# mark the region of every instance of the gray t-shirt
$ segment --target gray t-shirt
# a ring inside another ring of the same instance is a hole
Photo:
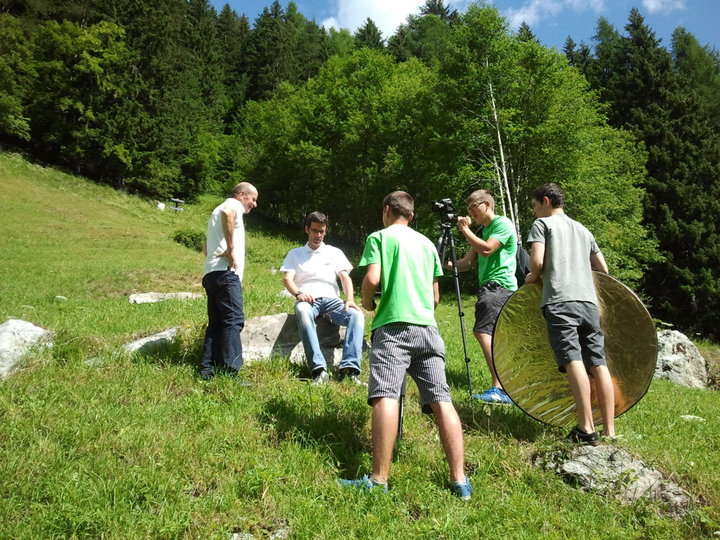
[[[561,213],[543,218],[538,218],[533,224],[527,240],[528,244],[539,242],[545,244],[545,253],[542,273],[543,285],[541,307],[553,303],[573,301],[582,301],[598,304],[592,273],[590,255],[600,251],[591,232],[583,225]]]

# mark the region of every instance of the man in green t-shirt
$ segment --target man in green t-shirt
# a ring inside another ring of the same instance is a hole
[[[353,480],[340,480],[341,484],[368,489],[377,487],[386,491],[390,465],[398,427],[398,405],[401,389],[406,373],[412,376],[418,387],[424,412],[434,412],[438,424],[441,441],[449,464],[452,491],[463,500],[470,500],[471,486],[464,472],[464,446],[461,422],[452,403],[445,373],[445,348],[434,317],[434,310],[439,300],[438,276],[442,275],[441,263],[434,245],[424,236],[408,226],[414,215],[414,200],[408,193],[396,191],[384,198],[383,205],[383,223],[386,228],[369,235],[359,266],[367,266],[367,272],[362,285],[362,306],[369,311],[375,310],[374,293],[382,284],[382,294],[372,326],[368,404],[372,406],[372,436],[373,458],[372,474]]]
[[[470,244],[471,250],[461,259],[457,261],[458,271],[468,271],[477,261],[479,284],[475,313],[474,334],[481,347],[491,374],[492,386],[480,394],[479,398],[484,402],[507,404],[513,403],[502,387],[494,367],[492,352],[492,336],[499,313],[507,300],[517,288],[516,269],[517,236],[512,222],[504,216],[498,216],[494,214],[495,201],[489,191],[476,189],[467,199],[468,209],[474,222],[483,226],[481,236],[477,236],[470,228],[471,217],[458,217],[458,228]]]

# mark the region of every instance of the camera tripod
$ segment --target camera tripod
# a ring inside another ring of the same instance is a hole
[[[461,333],[468,385],[470,397],[473,397],[473,392],[470,368],[470,358],[469,358],[464,321],[464,315],[460,290],[459,277],[459,273],[457,267],[457,262],[454,237],[452,230],[453,223],[449,221],[441,221],[441,233],[437,245],[437,249],[440,256],[441,264],[445,263],[447,247],[449,246],[450,250],[450,259],[452,264],[453,280],[455,289]]]

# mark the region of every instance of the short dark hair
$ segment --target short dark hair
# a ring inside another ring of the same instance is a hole
[[[305,227],[310,227],[311,223],[316,223],[327,226],[328,224],[328,220],[326,215],[318,211],[315,211],[310,213],[305,217],[304,224]]]
[[[393,215],[396,217],[403,217],[410,220],[414,213],[414,200],[412,196],[403,191],[394,191],[385,197],[383,201],[383,208],[389,206]]]
[[[561,208],[564,206],[565,198],[565,194],[558,184],[554,183],[546,183],[533,190],[532,197],[536,200],[542,202],[544,196],[548,198],[553,208]]]
[[[467,197],[466,202],[469,207],[476,203],[488,202],[490,205],[490,209],[494,211],[495,203],[493,196],[490,191],[482,189],[473,192]]]

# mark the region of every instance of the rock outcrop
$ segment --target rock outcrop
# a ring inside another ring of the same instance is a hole
[[[178,333],[179,329],[178,327],[173,327],[163,331],[125,344],[123,347],[126,352],[132,353],[149,354],[157,351],[174,343]]]
[[[202,298],[204,294],[187,292],[165,293],[150,292],[148,293],[139,293],[130,295],[129,299],[129,303],[136,304],[155,303],[170,299],[184,300]]]
[[[9,319],[0,326],[0,378],[4,378],[13,371],[19,361],[32,347],[37,345],[52,346],[52,332],[43,328],[37,326],[29,322],[17,319]]]
[[[658,331],[658,353],[655,374],[655,378],[663,378],[671,380],[677,384],[692,388],[705,388],[709,381],[706,361],[697,348],[684,334],[673,330]]]
[[[613,496],[624,504],[631,504],[641,499],[646,499],[657,505],[659,514],[679,519],[690,511],[693,500],[692,496],[680,487],[667,479],[658,471],[648,466],[624,450],[608,444],[608,446],[574,446],[569,454],[561,450],[544,454],[535,455],[532,460],[535,465],[555,472],[566,481],[584,491],[606,496]]]

